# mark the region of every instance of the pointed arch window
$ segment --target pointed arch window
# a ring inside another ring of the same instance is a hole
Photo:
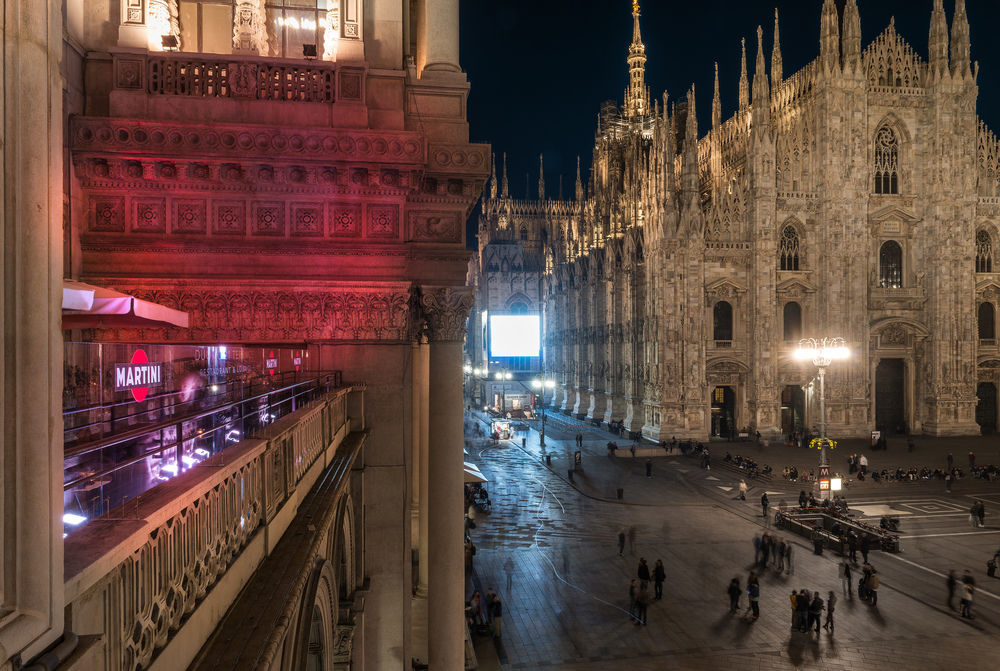
[[[733,312],[731,304],[726,301],[720,301],[715,304],[713,311],[713,339],[717,341],[732,341],[733,337]]]
[[[898,242],[890,240],[886,242],[881,246],[879,258],[879,286],[883,288],[900,288],[902,284],[902,249]]]
[[[793,301],[785,304],[783,308],[783,339],[787,342],[798,342],[802,336],[802,316],[801,307],[799,303]]]
[[[528,241],[528,231],[525,225],[520,226],[519,236],[521,241]]]
[[[794,227],[790,225],[784,228],[779,243],[779,270],[799,270],[799,251],[800,245],[798,233]]]
[[[976,235],[976,273],[986,273],[993,272],[992,268],[993,264],[993,256],[992,241],[989,233],[985,230],[979,229]]]
[[[874,152],[874,194],[898,194],[898,151],[899,147],[896,133],[888,126],[881,126],[876,134]]]
[[[995,338],[995,308],[993,304],[989,302],[981,302],[978,308],[978,335],[980,340],[991,340]]]

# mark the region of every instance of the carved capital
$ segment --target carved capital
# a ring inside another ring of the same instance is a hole
[[[420,298],[420,306],[427,320],[430,341],[455,341],[462,340],[466,331],[465,326],[471,308],[474,303],[473,287],[428,287],[424,286]]]

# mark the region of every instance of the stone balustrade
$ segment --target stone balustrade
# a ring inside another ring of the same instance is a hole
[[[91,648],[72,668],[108,671],[187,667],[221,619],[227,608],[264,559],[273,551],[309,493],[331,463],[341,470],[353,463],[364,440],[349,438],[362,422],[347,416],[348,395],[363,393],[361,386],[338,389],[272,424],[255,439],[243,441],[102,517],[65,539],[65,596],[68,626],[81,634],[102,635],[102,643]]]

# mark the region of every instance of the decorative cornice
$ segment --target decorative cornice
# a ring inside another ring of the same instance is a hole
[[[425,286],[421,288],[419,304],[429,328],[429,337],[430,341],[462,341],[466,331],[465,327],[470,310],[474,303],[474,287],[447,287]]]
[[[427,164],[427,151],[424,138],[418,133],[403,131],[329,130],[316,128],[288,128],[246,124],[190,124],[93,117],[74,117],[71,122],[71,146],[76,151],[123,152],[154,155],[166,152],[173,156],[232,156],[246,160],[253,157],[270,160],[281,157],[306,158],[325,161],[341,161],[345,160],[375,162],[389,161],[413,164]],[[482,145],[482,164],[485,173],[485,156],[489,146]],[[479,145],[450,145],[446,148],[453,152],[455,147],[479,147]]]

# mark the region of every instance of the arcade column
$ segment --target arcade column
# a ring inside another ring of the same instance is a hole
[[[461,669],[464,665],[464,562],[464,534],[462,352],[467,317],[474,301],[471,287],[425,287],[419,301],[427,319],[429,342],[429,404],[428,503],[428,646],[430,669]]]

